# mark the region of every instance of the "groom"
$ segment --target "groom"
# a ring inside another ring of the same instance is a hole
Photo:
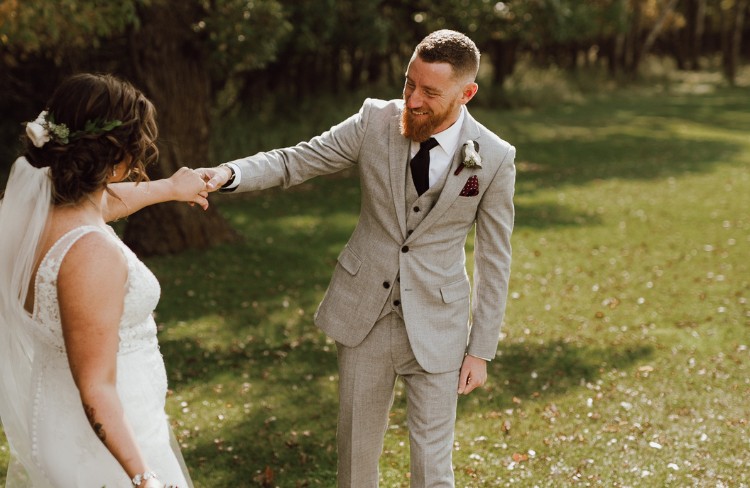
[[[378,486],[378,464],[397,377],[401,377],[406,385],[411,459],[411,487],[453,487],[452,452],[458,394],[466,394],[486,383],[486,363],[495,357],[505,307],[511,260],[510,241],[514,216],[515,148],[475,121],[464,106],[477,94],[476,78],[480,54],[473,41],[458,32],[443,30],[430,34],[419,43],[408,65],[402,100],[366,100],[359,112],[317,137],[293,147],[257,154],[216,167],[201,169],[209,189],[240,192],[295,185],[315,176],[358,166],[362,196],[359,222],[339,257],[328,289],[315,315],[315,323],[337,342],[339,372],[338,487],[368,488]],[[475,224],[473,291],[465,266],[464,242]]]

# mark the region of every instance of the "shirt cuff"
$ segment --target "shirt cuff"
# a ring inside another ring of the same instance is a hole
[[[234,180],[229,185],[221,187],[220,191],[226,192],[230,192],[235,190],[239,185],[241,181],[241,172],[239,167],[235,164],[230,162],[231,163],[223,163],[222,166],[227,166],[233,171],[234,175]]]

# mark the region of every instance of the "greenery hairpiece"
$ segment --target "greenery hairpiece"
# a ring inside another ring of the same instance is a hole
[[[110,131],[122,125],[122,121],[118,120],[103,121],[102,119],[86,120],[83,130],[76,131],[72,133],[67,125],[63,123],[55,123],[53,114],[51,114],[46,110],[41,112],[35,120],[26,124],[26,134],[32,142],[34,146],[40,148],[45,144],[51,140],[62,145],[68,144],[71,141],[88,134],[95,135],[103,134]]]

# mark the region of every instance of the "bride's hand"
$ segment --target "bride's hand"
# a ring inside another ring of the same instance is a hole
[[[205,210],[208,208],[208,192],[206,188],[206,183],[199,173],[192,169],[186,167],[182,167],[175,172],[172,176],[168,178],[173,188],[173,200],[187,202],[192,205],[196,204],[200,206]]]

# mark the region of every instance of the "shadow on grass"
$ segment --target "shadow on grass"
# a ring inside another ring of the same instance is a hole
[[[337,404],[336,387],[336,355],[332,350],[326,351],[320,342],[311,337],[270,348],[264,342],[236,343],[225,349],[206,348],[199,340],[161,340],[161,349],[167,361],[171,387],[177,391],[208,390],[219,386],[219,406],[227,402],[240,409],[245,401],[245,411],[238,420],[228,421],[212,432],[204,432],[199,438],[186,440],[190,446],[184,453],[187,463],[195,473],[208,473],[214,479],[196,480],[198,486],[276,486],[283,479],[298,481],[324,481],[323,486],[328,486],[335,479],[336,463],[335,437]],[[185,417],[185,428],[191,430],[190,419]],[[247,478],[249,472],[257,474],[253,480]],[[281,486],[308,486],[288,483]],[[251,385],[241,395],[243,385]],[[204,393],[197,398],[207,398]],[[221,412],[225,408],[212,409]]]
[[[217,383],[217,377],[227,375],[249,381],[272,381],[275,386],[299,388],[316,377],[328,377],[336,372],[336,356],[332,346],[326,351],[325,340],[321,332],[315,331],[307,336],[271,347],[263,340],[243,342],[239,340],[224,348],[206,346],[198,338],[160,339],[160,349],[166,359],[170,386],[176,388],[186,388]]]
[[[616,348],[601,348],[573,345],[560,340],[539,344],[522,343],[508,344],[500,343],[498,357],[490,363],[488,368],[489,380],[481,399],[477,397],[460,397],[459,410],[466,409],[475,412],[477,408],[495,411],[514,406],[514,399],[543,401],[564,394],[569,390],[580,387],[588,383],[595,383],[602,374],[614,370],[626,370],[633,364],[651,356],[654,352],[651,346],[635,346]]]
[[[210,386],[223,377],[239,378],[253,384],[251,401],[267,405],[258,405],[220,433],[204,436],[186,452],[188,464],[201,473],[207,465],[221,480],[221,486],[309,486],[328,486],[334,483],[336,468],[335,432],[337,404],[336,383],[329,380],[337,375],[335,353],[323,351],[320,343],[312,339],[295,344],[269,348],[264,343],[237,345],[226,350],[209,350],[196,341],[175,340],[163,342],[162,349],[168,360],[172,385],[179,388]],[[501,355],[490,364],[491,383],[480,394],[459,398],[459,416],[470,413],[491,416],[510,407],[517,407],[516,399],[546,403],[586,383],[596,383],[600,376],[613,370],[625,370],[653,353],[652,347],[640,346],[605,348],[581,346],[559,340],[542,344],[518,343],[501,345]],[[403,417],[404,402],[400,399],[395,406],[397,416]],[[247,479],[248,471],[256,474],[252,482]],[[243,401],[232,395],[234,401]]]
[[[581,226],[592,226],[601,224],[601,218],[586,212],[575,211],[563,205],[545,204],[530,205],[515,204],[515,228],[521,228],[522,227],[540,229],[554,227]]]
[[[595,137],[589,140],[579,139],[567,140],[537,141],[519,156],[518,190],[525,193],[563,185],[579,185],[598,180],[617,179],[655,179],[708,170],[716,164],[729,161],[743,150],[742,146],[726,142],[695,140],[674,134],[644,135],[611,134],[605,137]],[[657,127],[648,130],[659,131]]]
[[[168,341],[162,346],[166,356],[183,360],[170,361],[170,369],[181,371],[180,378],[173,382],[182,387],[191,383],[211,385],[214,375],[231,375],[252,383],[255,403],[267,396],[281,403],[254,408],[220,434],[205,436],[185,453],[189,465],[197,472],[206,472],[205,467],[221,479],[220,486],[332,486],[335,481],[336,465],[335,433],[337,404],[336,384],[325,377],[336,374],[335,354],[321,352],[320,347],[311,341],[295,348],[283,347],[272,349],[247,347],[223,352],[208,352],[197,344],[186,347],[183,341]],[[491,383],[481,393],[459,399],[459,416],[481,413],[489,417],[510,407],[517,407],[516,399],[549,402],[586,383],[595,383],[601,375],[614,369],[625,370],[653,353],[650,347],[601,348],[576,346],[561,340],[543,344],[513,344],[501,346],[502,354],[490,364]],[[396,423],[404,414],[404,397],[395,403]],[[186,349],[204,351],[197,359],[187,359]],[[247,479],[247,472],[255,473],[252,480]],[[299,371],[310,371],[307,377]]]
[[[654,179],[710,170],[715,164],[730,161],[744,149],[743,142],[750,119],[750,98],[741,90],[726,89],[713,94],[691,95],[666,94],[662,97],[621,95],[589,99],[578,105],[558,105],[536,112],[519,112],[510,117],[495,111],[480,108],[474,115],[488,127],[513,143],[517,149],[517,192],[526,193],[562,185],[580,185],[594,180],[621,179]]]
[[[186,456],[186,461],[193,471],[209,472],[206,480],[196,480],[196,486],[258,487],[335,486],[336,474],[336,405],[331,405],[323,398],[313,396],[298,400],[295,406],[300,415],[293,419],[286,416],[277,418],[266,412],[258,411],[245,417],[242,422],[236,423],[228,434],[222,436],[219,442],[209,439],[196,444]],[[327,425],[325,429],[320,429],[321,424]]]

